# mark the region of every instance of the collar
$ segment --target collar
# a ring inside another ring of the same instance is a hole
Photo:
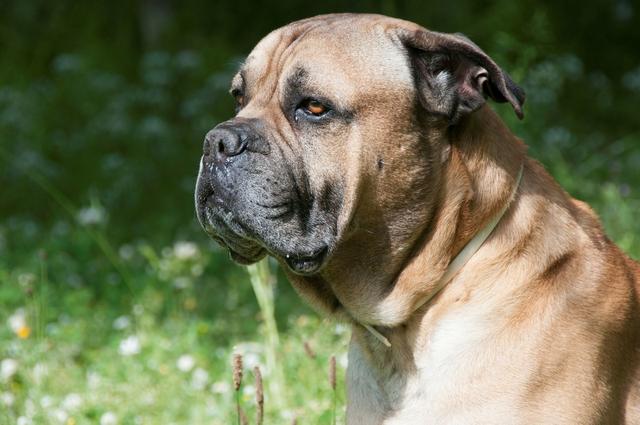
[[[420,301],[417,305],[422,306],[428,302],[439,293],[455,274],[459,272],[489,237],[506,212],[515,197],[522,178],[524,165],[522,165],[519,170],[513,190],[508,201],[500,211],[473,237],[450,263],[445,272],[436,285],[434,290]],[[385,346],[391,347],[389,340],[377,330],[374,326],[366,324],[360,324]]]

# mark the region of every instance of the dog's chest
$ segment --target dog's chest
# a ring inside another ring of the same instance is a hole
[[[353,342],[350,348],[350,361],[348,374],[349,388],[349,403],[348,414],[349,424],[363,424],[406,425],[432,423],[445,424],[472,424],[478,417],[491,418],[500,418],[500,423],[519,423],[519,419],[508,416],[514,412],[513,406],[520,398],[520,394],[515,390],[527,374],[517,364],[518,360],[504,350],[496,350],[496,345],[501,340],[495,336],[495,327],[489,325],[488,318],[478,311],[469,310],[443,317],[419,345],[421,349],[415,351],[413,362],[415,369],[408,371],[394,365],[392,353],[381,354],[378,349],[372,360],[380,366],[386,365],[372,373],[370,356],[367,360],[362,350]],[[505,376],[512,376],[511,384],[505,385]]]

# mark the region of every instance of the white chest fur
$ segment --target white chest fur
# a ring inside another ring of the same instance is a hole
[[[380,354],[382,350],[393,350],[394,348],[378,347],[374,349],[373,356],[365,353],[358,343],[352,341],[349,354],[349,368],[347,373],[349,406],[347,412],[348,424],[395,425],[440,424],[468,424],[479,423],[477,418],[485,418],[482,423],[511,424],[524,423],[522,419],[514,416],[513,404],[519,402],[521,395],[517,389],[531,374],[518,358],[510,356],[506,349],[497,349],[496,344],[503,344],[503,339],[495,335],[496,328],[489,325],[489,318],[483,315],[484,311],[467,308],[451,312],[440,319],[414,352],[413,362],[415,369],[408,371],[394,365],[392,353]]]

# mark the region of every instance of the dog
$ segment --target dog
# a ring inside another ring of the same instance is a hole
[[[205,231],[227,249],[239,264],[251,264],[270,254],[280,263],[298,294],[320,312],[353,325],[347,373],[347,424],[640,424],[640,330],[639,295],[640,267],[606,237],[595,213],[584,203],[571,198],[536,161],[527,156],[526,148],[485,101],[508,103],[522,119],[525,93],[487,54],[463,35],[433,32],[410,22],[377,15],[331,14],[298,21],[270,33],[254,48],[230,85],[237,104],[236,116],[212,129],[205,137],[195,197],[197,216]]]

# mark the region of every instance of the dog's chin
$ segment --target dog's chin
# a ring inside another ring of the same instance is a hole
[[[233,261],[241,265],[250,265],[259,261],[268,254],[270,254],[288,268],[292,272],[298,275],[307,276],[317,274],[327,262],[329,247],[324,245],[313,250],[307,250],[299,252],[293,252],[283,253],[281,249],[267,247],[265,248],[258,245],[248,250],[245,243],[242,250],[236,248],[232,248],[227,244],[222,243],[228,250]]]
[[[237,263],[241,265],[250,265],[255,263],[259,261],[266,256],[266,250],[261,248],[255,252],[247,253],[241,253],[230,248],[228,249],[229,253],[232,260]]]
[[[326,263],[331,250],[329,245],[322,243],[313,244],[309,243],[303,244],[304,248],[287,248],[285,243],[275,243],[271,244],[263,242],[259,243],[253,240],[239,236],[231,232],[225,227],[223,232],[215,232],[211,226],[204,227],[211,238],[227,249],[232,260],[241,265],[251,265],[263,259],[266,255],[270,254],[294,273],[299,275],[308,276],[318,273]]]
[[[329,249],[326,245],[309,252],[296,252],[284,254],[275,252],[257,245],[248,249],[245,244],[242,250],[236,248],[232,248],[227,244],[221,241],[217,238],[213,238],[227,248],[231,258],[235,262],[244,266],[253,264],[261,260],[269,253],[290,269],[294,273],[298,275],[307,276],[317,274],[323,267],[326,263]]]
[[[229,251],[231,259],[241,265],[248,265],[258,262],[269,253],[292,272],[297,275],[308,276],[319,273],[328,260],[332,247],[333,237],[314,235],[298,235],[298,237],[284,238],[274,235],[272,231],[274,224],[256,226],[242,221],[231,213],[221,214],[216,214],[214,209],[205,207],[198,211],[198,217],[204,229],[209,236]]]

